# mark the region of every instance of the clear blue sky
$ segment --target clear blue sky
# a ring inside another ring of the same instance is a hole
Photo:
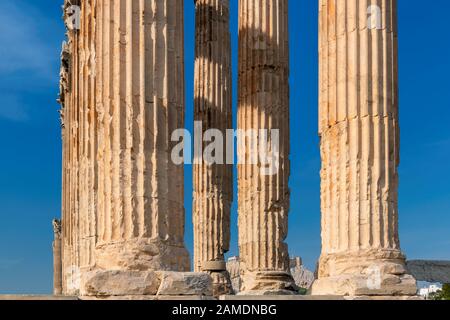
[[[59,55],[64,33],[60,8],[63,0],[0,0],[0,293],[50,293],[52,288],[51,219],[60,215],[61,147],[57,99],[58,90]],[[399,7],[401,135],[400,233],[402,246],[409,258],[450,259],[450,131],[449,127],[450,107],[450,36],[448,32],[448,17],[450,13],[450,2],[446,0],[434,0],[426,4],[420,0],[398,0]],[[308,267],[312,269],[320,253],[319,169],[320,165],[317,131],[317,85],[318,81],[317,48],[317,0],[290,0],[291,67],[292,203],[288,241],[291,254],[303,256]],[[186,44],[186,111],[187,128],[192,129],[192,113],[194,45],[194,6],[192,0],[185,0]],[[187,244],[192,253],[191,196],[191,167],[186,167]],[[237,64],[237,0],[231,0],[234,72]],[[234,205],[232,254],[237,254],[236,209]]]

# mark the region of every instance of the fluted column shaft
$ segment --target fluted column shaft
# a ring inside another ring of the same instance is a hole
[[[70,1],[65,0],[63,8],[65,21],[67,28],[67,42],[63,43],[63,48],[61,60],[61,90],[60,95],[63,145],[62,220],[62,263],[63,293],[73,295],[78,293],[79,261],[79,235],[78,231],[79,217],[79,161],[80,157],[79,152],[79,122],[80,106],[78,98],[79,94],[79,72],[80,68],[79,59],[79,30],[71,27],[68,23],[70,14],[73,14],[72,10],[73,6],[80,6],[80,1]]]
[[[81,2],[79,41],[78,92],[77,97],[79,102],[78,119],[79,117],[78,136],[79,170],[78,174],[79,178],[78,189],[79,198],[78,219],[78,229],[79,263],[80,273],[91,268],[95,265],[96,221],[96,198],[97,186],[96,161],[97,139],[96,127],[97,123],[95,96],[95,48],[96,32],[95,28],[96,16],[96,0],[87,0]]]
[[[196,0],[196,56],[195,65],[194,120],[202,124],[202,136],[210,129],[219,130],[224,138],[226,135],[226,130],[232,128],[231,64],[231,43],[229,27],[229,0]],[[193,217],[194,233],[194,271],[212,272],[216,286],[220,294],[227,293],[231,290],[231,283],[227,275],[224,254],[229,251],[230,233],[230,214],[233,188],[232,179],[232,166],[225,163],[209,163],[207,158],[193,165],[194,187]]]
[[[279,141],[274,142],[278,143],[279,155],[279,166],[275,174],[266,175],[261,172],[261,158],[253,165],[250,158],[255,155],[249,143],[239,143],[238,187],[239,241],[242,276],[242,292],[258,291],[265,292],[291,290],[293,281],[289,273],[289,262],[288,249],[285,241],[287,234],[289,203],[289,190],[288,183],[290,171],[289,154],[289,89],[288,0],[240,0],[239,5],[239,74],[238,129],[245,131],[249,130],[272,129],[279,130]],[[269,140],[275,138],[269,131],[268,136]],[[258,140],[258,150],[263,147]]]
[[[62,253],[61,228],[61,224],[60,220],[53,220],[54,235],[54,239],[52,247],[53,249],[53,295],[61,295],[63,292],[62,264]]]
[[[174,130],[184,126],[184,95],[183,0],[177,0],[97,0],[96,85],[98,124],[98,188],[96,266],[103,269],[138,270],[162,270],[185,271],[189,269],[189,257],[184,245],[183,165],[175,165],[170,158],[172,148],[171,135]]]
[[[67,41],[63,46],[61,72],[61,93],[60,95],[63,145],[62,227],[63,285],[65,294],[77,294],[79,287],[79,281],[82,271],[89,269],[94,265],[94,253],[95,241],[96,175],[95,168],[96,159],[95,73],[95,0],[84,1],[66,1],[63,8],[67,31]]]
[[[321,178],[322,248],[319,272],[319,279],[337,277],[349,279],[347,283],[355,283],[352,288],[336,285],[336,279],[329,281],[335,283],[326,289],[318,281],[316,293],[341,294],[390,294],[392,288],[388,288],[388,280],[397,275],[405,274],[404,258],[400,250],[398,231],[398,179],[399,149],[396,0],[373,1],[367,0],[320,0],[320,88],[319,125],[322,163]],[[373,287],[366,281],[372,272],[379,275]],[[399,278],[398,287],[409,286],[403,282],[411,279]]]

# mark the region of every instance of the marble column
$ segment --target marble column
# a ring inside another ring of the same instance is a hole
[[[54,239],[53,244],[53,295],[61,295],[63,291],[62,284],[62,257],[61,252],[62,254],[61,245],[61,221],[54,219],[53,222]]]
[[[289,155],[290,151],[289,124],[289,87],[288,0],[275,1],[269,0],[240,0],[239,5],[239,45],[238,128],[240,132],[238,151],[239,160],[238,171],[239,242],[242,279],[241,294],[289,294],[295,290],[295,284],[290,274],[288,248],[285,242],[288,230],[288,219],[290,191],[288,185],[290,170]]]
[[[175,143],[171,141],[171,134],[175,129],[184,128],[184,55],[183,0],[126,1],[122,0],[97,0],[97,31],[96,94],[97,98],[98,132],[98,183],[96,265],[101,270],[155,270],[188,271],[190,267],[189,256],[184,244],[184,184],[183,165],[175,165],[171,159],[171,151]]]
[[[194,120],[202,125],[202,138],[210,129],[220,131],[222,137],[226,137],[226,130],[232,128],[231,62],[231,43],[229,27],[229,0],[196,0],[196,56],[195,65]],[[232,165],[227,165],[224,160],[226,156],[226,150],[220,150],[224,157],[217,162],[203,158],[193,165],[194,187],[193,217],[194,233],[194,270],[210,273],[214,281],[214,291],[215,295],[232,293],[231,282],[226,267],[224,254],[229,251],[230,233],[230,212],[233,194],[232,171]],[[203,147],[207,146],[206,142]]]
[[[95,0],[84,1],[65,1],[63,8],[64,14],[64,20],[67,30],[67,40],[63,45],[61,61],[60,88],[61,117],[63,144],[63,184],[62,188],[63,262],[64,293],[74,295],[78,293],[81,273],[85,270],[90,270],[94,265],[94,252],[96,236],[95,218],[96,204],[96,130],[95,97]]]
[[[63,17],[67,31],[67,40],[63,43],[61,57],[60,86],[60,94],[59,101],[61,105],[61,116],[63,157],[62,206],[62,263],[63,293],[69,295],[76,295],[79,291],[79,235],[78,231],[79,215],[79,150],[78,146],[79,138],[79,123],[80,105],[78,97],[79,91],[79,72],[80,68],[79,59],[79,30],[73,22],[76,15],[81,7],[81,2],[76,0],[72,1],[65,0],[63,8]]]
[[[405,258],[400,249],[398,230],[398,176],[399,154],[397,30],[396,0],[379,1],[359,0],[320,0],[320,112],[319,119],[322,165],[321,178],[322,244],[322,253],[319,266],[319,278],[313,286],[313,294],[358,295],[416,295],[416,282],[405,268]]]
[[[78,185],[79,206],[78,207],[78,226],[77,224],[79,255],[79,273],[92,269],[95,265],[96,226],[97,172],[96,152],[97,150],[97,135],[96,130],[97,122],[95,92],[96,50],[95,52],[96,28],[96,0],[87,0],[81,2],[78,36],[78,70],[77,79],[78,83],[77,87],[78,113],[78,140],[77,147],[79,156]]]

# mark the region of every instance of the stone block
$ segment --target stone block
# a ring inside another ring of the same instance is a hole
[[[212,278],[208,274],[204,273],[193,273],[171,272],[159,272],[161,280],[161,284],[157,293],[160,296],[212,296],[213,294]]]
[[[161,282],[159,276],[156,272],[148,271],[149,272],[137,271],[93,271],[83,274],[81,282],[81,296],[102,296],[143,295],[156,295]]]

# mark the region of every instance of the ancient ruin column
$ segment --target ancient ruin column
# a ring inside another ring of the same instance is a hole
[[[194,119],[197,127],[201,123],[203,138],[207,130],[219,130],[223,138],[226,136],[226,129],[232,129],[231,64],[231,44],[229,28],[229,0],[196,0],[196,46],[194,103],[195,107]],[[232,178],[232,165],[227,165],[223,158],[213,164],[213,159],[201,158],[193,165],[194,187],[193,217],[194,233],[194,271],[201,271],[210,273],[214,281],[214,295],[227,294],[232,292],[231,282],[226,267],[224,255],[229,249],[230,235],[230,213],[233,189]],[[226,158],[225,150],[221,151]]]
[[[116,270],[121,271],[188,271],[190,267],[188,253],[184,245],[184,223],[185,219],[184,204],[183,165],[175,165],[171,158],[172,147],[177,143],[171,141],[171,135],[174,130],[184,127],[184,93],[183,0],[126,1],[122,0],[97,0],[96,81],[96,97],[98,124],[97,131],[98,148],[97,152],[98,188],[97,217],[97,240],[95,254],[96,272]],[[123,294],[129,289],[124,281]]]
[[[320,125],[322,168],[321,174],[322,250],[319,268],[319,280],[313,285],[313,294],[364,295],[414,295],[416,291],[415,280],[407,273],[404,256],[401,252],[398,233],[398,209],[397,202],[399,151],[397,45],[397,30],[396,1],[338,0],[320,0]]]
[[[61,106],[60,113],[60,119],[62,139],[62,190],[61,194],[62,206],[62,213],[61,222],[64,222],[61,228],[61,240],[62,272],[63,292],[66,293],[66,275],[69,246],[68,242],[69,236],[68,229],[66,225],[70,215],[68,196],[69,190],[68,186],[70,178],[68,169],[69,161],[69,154],[68,150],[70,133],[68,129],[69,125],[68,112],[69,108],[68,103],[68,99],[70,80],[70,72],[69,68],[70,62],[70,53],[68,44],[64,42],[62,46],[60,76],[60,92],[58,100]]]
[[[54,237],[53,246],[53,295],[62,295],[62,266],[61,233],[61,221],[54,219],[53,222]]]
[[[289,262],[288,249],[285,240],[288,232],[289,190],[288,183],[290,170],[289,155],[289,85],[288,0],[271,1],[267,0],[240,0],[239,5],[239,73],[238,129],[241,130],[238,152],[239,158],[238,175],[239,242],[242,279],[242,294],[259,294],[292,293],[295,286],[289,271]]]
[[[67,29],[67,41],[63,45],[60,80],[61,91],[60,95],[63,145],[63,208],[62,212],[63,238],[63,271],[64,293],[74,295],[78,293],[81,273],[85,270],[90,270],[94,265],[94,251],[96,236],[95,218],[96,202],[96,124],[95,101],[95,0],[78,1],[74,0],[70,1],[66,0],[63,7],[65,24]]]
[[[78,142],[77,146],[79,155],[78,188],[79,200],[77,233],[78,231],[79,261],[79,272],[81,273],[94,267],[95,263],[94,257],[96,238],[96,218],[95,213],[96,209],[97,189],[96,157],[97,143],[96,129],[97,121],[95,95],[95,60],[96,56],[95,49],[96,32],[95,28],[96,18],[96,11],[95,0],[81,1],[79,26],[78,63],[78,81],[77,98],[79,106],[78,113]]]
[[[79,30],[75,18],[80,8],[80,0],[65,0],[63,8],[63,16],[67,31],[67,41],[63,43],[61,56],[60,87],[60,94],[59,101],[61,105],[61,115],[63,159],[62,204],[62,262],[63,294],[74,295],[78,294],[79,264],[79,232],[78,234],[79,212],[79,122],[80,106],[78,97],[79,89]]]

